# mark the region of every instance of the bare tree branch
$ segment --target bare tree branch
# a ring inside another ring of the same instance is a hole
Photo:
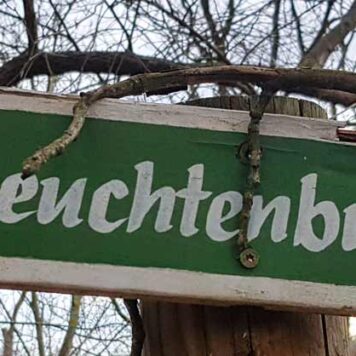
[[[331,53],[335,50],[337,46],[341,45],[345,38],[352,30],[356,28],[356,0],[355,0],[352,5],[348,12],[343,16],[338,24],[332,29],[327,33],[320,37],[314,44],[311,48],[304,56],[301,61],[299,65],[305,67],[316,68],[320,68],[324,66]]]
[[[233,0],[229,0],[228,5],[228,15],[226,19],[225,23],[222,29],[222,34],[225,39],[231,30],[233,21],[235,14],[235,1]]]
[[[184,65],[152,57],[140,56],[125,52],[108,52],[104,51],[78,52],[68,52],[46,53],[39,53],[31,59],[26,55],[21,55],[13,59],[0,68],[0,85],[5,86],[15,85],[20,81],[26,78],[32,78],[38,75],[59,75],[70,72],[93,73],[111,73],[119,76],[124,75],[133,75],[148,72],[154,72],[184,67]]]
[[[34,4],[33,0],[23,0],[24,12],[25,15],[24,20],[28,40],[28,44],[29,54],[33,54],[37,51],[38,47],[38,38],[37,23],[36,16],[34,8]]]
[[[76,51],[80,52],[80,49],[76,42],[72,36],[63,19],[57,8],[57,5],[51,0],[49,0],[49,2],[53,10],[56,17],[65,31],[66,35],[66,36],[69,41],[73,46]]]
[[[175,12],[171,12],[169,11],[156,1],[152,0],[144,0],[146,3],[153,6],[163,13],[165,14],[175,21],[181,26],[189,31],[189,33],[200,41],[201,41],[211,50],[215,53],[220,61],[226,64],[231,64],[231,63],[223,52],[213,44],[210,41],[210,40],[201,35],[199,31],[198,31],[193,27],[188,24],[180,18],[179,18]]]
[[[209,67],[184,69],[160,73],[150,73],[138,75],[116,84],[103,86],[92,92],[82,94],[80,100],[74,107],[73,119],[69,127],[62,136],[36,152],[25,160],[23,164],[22,177],[25,178],[39,171],[42,166],[50,159],[59,155],[78,137],[85,121],[85,117],[89,106],[100,99],[107,98],[120,98],[130,95],[139,95],[145,92],[149,95],[163,92],[167,93],[179,90],[184,86],[195,84],[227,82],[246,82],[269,87],[275,90],[287,90],[297,88],[302,94],[305,87],[307,91],[312,87],[319,89],[331,89],[356,94],[356,73],[327,70],[268,68],[245,66],[221,66],[219,67]]]
[[[115,310],[120,317],[127,322],[130,323],[130,319],[123,313],[120,307],[115,298],[112,298],[111,300]]]
[[[64,339],[60,350],[58,354],[58,356],[69,356],[72,348],[73,343],[73,339],[79,322],[79,318],[81,301],[81,296],[75,295],[72,296],[72,301],[68,326],[68,328]]]
[[[277,62],[279,45],[280,40],[279,29],[279,16],[280,10],[281,0],[275,0],[274,5],[275,6],[272,23],[272,43],[272,47],[270,65],[271,67],[275,67]]]
[[[303,56],[305,52],[305,47],[304,43],[302,27],[301,25],[299,13],[298,15],[295,5],[295,0],[291,0],[291,9],[292,15],[294,19],[296,24],[297,35],[298,45]]]
[[[31,292],[31,297],[30,306],[33,312],[36,325],[36,333],[37,337],[38,351],[40,356],[45,356],[45,346],[43,336],[43,322],[39,308],[38,301],[37,293],[35,292]]]
[[[312,49],[318,42],[326,33],[328,29],[329,25],[329,20],[330,14],[334,4],[335,4],[336,0],[327,0],[327,5],[326,10],[324,14],[323,20],[320,28],[312,43],[309,47],[308,51]]]
[[[216,26],[216,24],[211,14],[210,9],[210,0],[201,0],[202,9],[210,31],[212,36],[213,41],[215,45],[219,42],[219,35]]]
[[[9,328],[10,329],[7,329],[3,328],[2,331],[4,339],[4,343],[3,356],[13,356],[13,337],[15,330],[16,321],[17,315],[24,301],[26,296],[26,292],[24,291],[23,291],[15,305],[13,312],[11,316],[11,324]]]

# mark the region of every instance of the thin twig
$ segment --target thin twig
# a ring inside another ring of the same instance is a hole
[[[250,114],[250,122],[248,127],[247,144],[247,151],[245,152],[249,163],[249,175],[248,175],[246,188],[243,197],[243,204],[239,224],[239,231],[237,239],[238,249],[241,251],[248,249],[248,226],[250,219],[250,215],[253,202],[253,198],[256,190],[260,184],[261,179],[260,176],[260,164],[262,155],[262,151],[260,143],[260,124],[266,108],[275,92],[274,90],[267,89],[269,90],[263,90],[261,96],[255,97],[250,97],[250,103],[251,107]]]
[[[76,106],[74,110],[74,114],[72,122],[68,128],[61,137],[57,139],[50,144],[45,147],[38,150],[30,157],[25,160],[23,164],[22,174],[22,178],[24,179],[37,172],[38,172],[42,165],[46,163],[49,159],[53,157],[58,156],[64,152],[65,148],[77,138],[84,124],[85,120],[85,116],[87,109],[84,100],[80,100]]]
[[[122,312],[122,311],[118,303],[115,298],[112,298],[111,301],[113,305],[115,310],[117,313],[125,322],[130,323],[130,318]]]

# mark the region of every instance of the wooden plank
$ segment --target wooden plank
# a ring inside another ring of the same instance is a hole
[[[325,341],[327,348],[328,352],[328,356],[352,356],[355,355],[351,353],[350,344],[351,340],[349,334],[349,322],[348,318],[343,318],[335,316],[325,315],[327,316],[323,316],[324,328]]]

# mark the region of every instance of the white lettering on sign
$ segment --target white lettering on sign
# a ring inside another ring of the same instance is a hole
[[[175,202],[175,190],[170,187],[164,187],[159,189],[152,193],[153,169],[154,165],[153,162],[146,161],[138,164],[135,167],[138,172],[137,182],[135,192],[133,204],[130,215],[128,225],[127,232],[131,233],[139,229],[142,225],[144,219],[155,203],[159,202],[159,207],[155,225],[155,232],[164,232],[168,231],[173,227],[171,224],[171,220],[173,213]]]
[[[203,227],[197,224],[201,204],[205,204],[206,217],[205,224],[205,232],[207,237],[216,242],[226,241],[237,235],[238,215],[241,211],[243,198],[239,191],[227,191],[214,196],[210,202],[205,201],[214,194],[203,189],[204,181],[204,164],[196,164],[189,167],[186,187],[179,190],[169,186],[154,188],[154,162],[144,161],[135,165],[137,176],[134,191],[130,192],[128,187],[123,181],[115,179],[105,183],[96,189],[92,196],[87,223],[91,229],[101,234],[110,233],[118,229],[126,229],[126,233],[132,233],[140,229],[149,215],[154,218],[154,230],[160,234],[173,229],[172,221],[173,215],[176,211],[177,198],[184,200],[182,211],[178,213],[181,218],[179,228],[182,237],[191,237],[197,234]],[[73,228],[83,222],[84,218],[80,213],[85,193],[87,178],[78,179],[58,198],[60,187],[60,178],[52,177],[40,181],[41,191],[36,175],[22,181],[21,174],[14,174],[7,177],[2,183],[0,189],[0,223],[15,224],[35,214],[39,224],[50,224],[61,215],[62,224],[67,228]],[[335,242],[340,231],[340,213],[335,203],[331,201],[316,201],[317,181],[318,177],[315,172],[301,178],[300,196],[297,219],[294,236],[289,236],[293,241],[293,246],[300,246],[311,252],[320,252]],[[278,196],[266,203],[261,195],[254,196],[247,236],[250,241],[259,238],[261,230],[268,219],[271,223],[270,239],[277,244],[288,238],[288,227],[291,210],[291,199],[286,196]],[[344,251],[356,250],[356,204],[352,204],[343,210],[345,216],[341,244]],[[129,199],[130,193],[133,199],[129,216],[118,216],[110,222],[107,216],[114,198],[119,201]],[[318,217],[322,218],[324,223],[321,236],[316,235],[312,222]],[[37,210],[29,209],[20,209],[15,206],[20,203],[35,204],[37,194],[39,201]],[[228,230],[225,223],[235,221],[235,229]]]
[[[17,203],[28,201],[35,197],[38,189],[38,182],[37,177],[33,176],[25,180],[21,180],[21,173],[9,176],[5,179],[2,184],[0,190],[0,222],[11,224],[16,223],[35,213],[37,211],[32,211],[20,213],[15,213],[13,210],[13,206]]]
[[[239,192],[231,191],[223,193],[214,198],[210,206],[207,218],[206,229],[207,234],[212,240],[217,241],[225,241],[237,235],[238,229],[234,231],[228,232],[222,228],[221,224],[226,221],[237,216],[237,214],[241,211],[242,207],[242,196]],[[228,203],[230,207],[228,213],[223,216],[223,211],[226,203]]]
[[[268,217],[273,211],[275,212],[272,225],[271,233],[271,237],[272,241],[277,242],[284,240],[287,236],[287,230],[288,220],[290,212],[290,207],[291,203],[289,198],[285,196],[281,196],[277,197],[267,204],[265,208],[263,208],[263,196],[255,196],[253,199],[253,203],[251,211],[251,217],[249,222],[248,233],[248,240],[250,241],[258,237],[261,229],[265,221]]]
[[[180,231],[182,235],[188,237],[196,234],[199,230],[196,226],[196,220],[200,201],[208,198],[213,192],[206,192],[202,191],[203,180],[204,174],[204,168],[203,164],[198,164],[193,166],[188,169],[189,175],[187,188],[185,188],[177,192],[177,196],[181,198],[185,199],[184,207],[181,222]]]
[[[302,185],[297,223],[294,240],[294,245],[296,246],[301,245],[310,251],[317,252],[322,251],[332,243],[334,242],[337,237],[339,230],[340,219],[338,210],[335,204],[330,201],[323,201],[315,204],[315,200],[317,179],[317,174],[310,174],[302,178]],[[321,238],[315,235],[313,230],[312,219],[319,215],[323,216],[324,222],[324,232]]]
[[[58,177],[53,177],[40,181],[43,188],[39,204],[37,215],[37,219],[40,224],[49,224],[63,211],[62,221],[64,226],[70,228],[79,225],[84,219],[79,218],[79,214],[82,202],[85,187],[87,179],[79,179],[74,182],[57,204],[56,204],[60,181]]]
[[[114,222],[110,222],[106,220],[107,212],[111,195],[117,199],[122,199],[128,195],[129,191],[125,183],[120,180],[113,180],[104,184],[95,191],[93,195],[88,221],[90,227],[94,230],[101,233],[109,233],[113,231],[122,225],[128,218],[119,219]]]
[[[343,233],[342,246],[345,251],[350,251],[356,249],[356,204],[352,204],[344,210],[345,216],[345,220]]]

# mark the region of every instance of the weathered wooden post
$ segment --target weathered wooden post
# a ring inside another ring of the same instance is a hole
[[[240,356],[257,355],[273,356],[336,355],[349,356],[349,341],[348,318],[344,317],[306,313],[301,310],[291,311],[275,311],[254,307],[243,306],[235,307],[223,307],[162,302],[143,301],[142,307],[146,336],[144,351],[144,356],[228,356],[236,355]],[[326,118],[326,114],[322,108],[311,102],[281,97],[275,97],[265,111],[271,113],[318,118]],[[222,97],[220,98],[199,99],[189,103],[191,105],[238,110],[249,110],[249,104],[246,98],[240,97]],[[262,258],[268,258],[262,251]]]

